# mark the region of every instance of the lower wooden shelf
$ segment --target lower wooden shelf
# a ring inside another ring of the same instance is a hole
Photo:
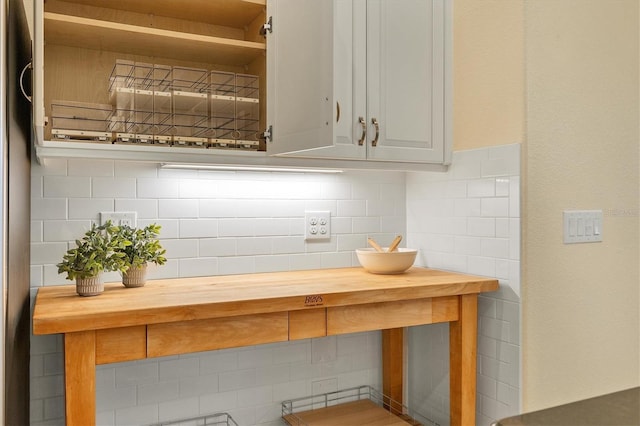
[[[393,401],[369,386],[362,386],[343,390],[285,401],[282,405],[282,417],[289,426],[341,426],[348,425],[352,426],[365,425],[388,426],[438,426],[438,424],[420,415],[410,414],[407,408]]]

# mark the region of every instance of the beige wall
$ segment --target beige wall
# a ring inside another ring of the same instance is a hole
[[[524,133],[524,49],[523,0],[455,0],[453,7],[454,15],[453,35],[454,39],[454,55],[453,59],[454,125],[453,135],[455,151],[522,142]]]
[[[525,2],[527,128],[525,150],[523,241],[523,409],[527,411],[640,385],[639,222],[639,13],[637,0],[537,0]],[[563,209],[604,209],[603,243],[568,245],[562,244],[562,213]]]

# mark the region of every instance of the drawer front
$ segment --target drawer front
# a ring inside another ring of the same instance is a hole
[[[434,298],[376,303],[327,308],[327,335],[331,335],[402,327],[450,321],[455,321],[459,318],[458,309],[458,299],[455,295],[450,297]]]
[[[289,340],[295,340],[308,338],[323,337],[327,335],[326,310],[325,308],[317,308],[308,310],[292,311],[289,312]]]
[[[143,359],[147,357],[146,346],[146,326],[137,326],[98,330],[96,332],[96,364],[103,364]]]
[[[273,313],[177,322],[173,323],[147,325],[147,351],[149,357],[155,357],[188,353],[284,341],[288,340],[288,312]]]

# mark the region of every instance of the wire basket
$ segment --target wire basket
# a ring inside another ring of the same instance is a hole
[[[238,426],[234,419],[227,413],[216,413],[197,417],[169,421],[167,422],[163,422],[151,425],[152,426]]]
[[[349,426],[368,425],[372,418],[358,420],[360,410],[370,416],[373,410],[388,418],[395,416],[395,422],[386,424],[420,426],[440,426],[439,424],[418,413],[412,412],[405,406],[384,395],[368,385],[360,386],[327,393],[288,400],[282,403],[282,416],[286,423],[292,426],[313,426],[317,424],[327,425],[331,416],[336,416],[336,424],[345,424],[344,410],[339,412],[339,408],[346,408],[349,412]]]

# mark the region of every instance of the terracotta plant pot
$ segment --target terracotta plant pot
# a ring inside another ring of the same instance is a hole
[[[83,296],[95,296],[101,294],[104,290],[104,284],[102,280],[102,275],[92,277],[84,278],[76,278],[76,291],[78,295]]]
[[[141,287],[146,284],[146,280],[147,264],[144,264],[139,267],[130,267],[127,271],[123,273],[122,278],[122,282],[124,286],[130,288]]]

